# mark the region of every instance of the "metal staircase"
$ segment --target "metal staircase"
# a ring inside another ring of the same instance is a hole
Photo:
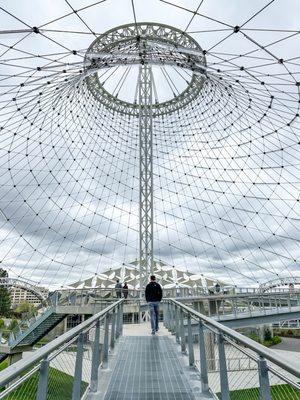
[[[15,350],[19,348],[21,352],[23,347],[32,346],[38,342],[42,338],[59,324],[68,314],[59,314],[55,312],[55,307],[51,307],[47,308],[45,312],[37,318],[33,318],[27,325],[27,329],[23,330],[19,327],[17,327],[17,331],[11,332],[7,344],[10,351]],[[7,353],[0,353],[0,361],[6,359],[9,354]]]

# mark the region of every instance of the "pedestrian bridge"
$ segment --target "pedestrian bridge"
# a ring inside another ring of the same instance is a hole
[[[231,294],[217,293],[213,295],[206,295],[195,292],[188,296],[185,290],[181,293],[168,293],[177,295],[181,302],[202,314],[212,318],[226,326],[236,329],[237,328],[300,319],[300,291],[278,290],[268,293],[256,292],[255,289]],[[42,338],[69,315],[94,315],[116,301],[114,289],[96,290],[71,290],[56,292],[48,299],[48,303],[41,315],[28,321],[22,321],[21,326],[17,326],[10,336],[7,342],[0,344],[0,359],[4,359],[8,356],[12,362],[21,357],[21,353],[25,350],[29,350]],[[129,297],[124,304],[125,321],[128,315],[134,315],[133,320],[143,321],[147,319],[147,304],[138,291],[129,291]],[[198,330],[196,320],[192,325],[194,334]]]
[[[200,380],[196,378],[195,370],[189,368],[186,357],[182,356],[171,335],[165,328],[161,328],[159,332],[156,336],[150,336],[149,324],[144,323],[137,325],[128,325],[124,327],[124,334],[119,343],[115,356],[112,356],[113,360],[113,364],[112,369],[107,372],[104,370],[99,382],[104,390],[99,392],[105,392],[104,400],[121,399],[158,399],[163,398],[167,400],[179,399],[212,398],[211,396],[201,395]],[[98,393],[89,398],[99,398]]]
[[[15,399],[20,398],[44,400],[49,399],[68,399],[72,400],[89,399],[119,400],[136,399],[218,399],[226,400],[239,399],[300,399],[300,360],[294,360],[267,348],[240,334],[217,321],[174,299],[167,299],[162,303],[164,320],[157,335],[151,337],[149,324],[123,325],[124,300],[115,301],[98,313],[74,328],[39,349],[29,353],[23,358],[0,373],[0,386],[4,389],[0,394],[0,399]]]

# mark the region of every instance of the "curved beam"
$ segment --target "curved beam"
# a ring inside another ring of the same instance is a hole
[[[5,287],[15,287],[23,289],[35,295],[42,303],[46,302],[47,297],[37,289],[37,287],[26,281],[19,279],[15,278],[3,277],[1,278],[0,279],[0,286]]]
[[[262,284],[260,284],[259,289],[264,292],[270,289],[282,286],[293,285],[300,285],[300,276],[298,277],[287,277],[279,278],[272,280],[266,282]]]

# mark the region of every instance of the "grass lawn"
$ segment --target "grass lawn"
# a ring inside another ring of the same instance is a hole
[[[272,400],[300,400],[300,391],[295,389],[287,384],[281,385],[275,385],[271,387],[271,392]],[[260,400],[259,393],[259,388],[251,388],[249,389],[236,390],[230,392],[230,400]],[[222,394],[218,393],[218,398],[221,399],[221,395]]]
[[[71,399],[72,395],[72,390],[74,378],[67,374],[56,369],[49,367],[48,386],[48,391],[47,400],[62,400]],[[10,400],[35,400],[39,377],[39,373],[37,372],[25,382],[15,391],[6,397],[5,399]],[[87,386],[87,383],[83,382],[81,384],[81,395],[83,394]]]

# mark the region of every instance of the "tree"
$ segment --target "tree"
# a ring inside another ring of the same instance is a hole
[[[18,325],[18,321],[16,319],[12,319],[9,325],[8,330],[10,331],[14,331],[14,330]]]
[[[7,288],[5,287],[1,287],[0,285],[0,315],[4,316],[8,316],[10,315],[11,301],[9,292]],[[1,268],[0,269],[0,278],[4,278],[8,277],[8,275],[7,271]]]
[[[36,307],[28,302],[24,301],[14,310],[15,315],[22,317],[22,316],[26,316],[26,318],[30,318],[36,315]]]

